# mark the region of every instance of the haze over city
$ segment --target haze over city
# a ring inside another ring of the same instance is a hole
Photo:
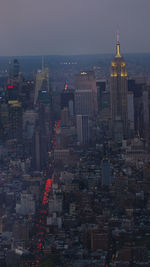
[[[150,36],[148,33],[148,26],[150,22],[149,12],[150,8],[150,0],[75,0],[25,0],[1,0],[0,19],[0,44],[1,42],[0,56],[42,55],[55,54],[85,54],[108,53],[112,53],[115,45],[116,31],[120,30],[120,39],[123,53],[138,52],[150,52]]]

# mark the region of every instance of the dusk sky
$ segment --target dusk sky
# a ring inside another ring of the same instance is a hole
[[[0,56],[36,55],[53,54],[77,54],[114,53],[115,39],[116,30],[120,31],[121,52],[125,53],[132,52],[150,52],[150,36],[149,32],[150,24],[150,0],[0,0]]]

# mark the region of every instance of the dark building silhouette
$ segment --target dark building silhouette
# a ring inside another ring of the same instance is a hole
[[[50,141],[52,137],[52,111],[51,100],[51,96],[49,92],[45,90],[41,90],[43,91],[39,91],[38,98],[38,109],[39,116],[35,130],[33,140],[32,159],[32,166],[34,170],[36,170],[41,171],[47,167],[48,161],[48,152],[50,148]]]
[[[76,119],[77,135],[77,139],[80,144],[81,145],[85,146],[86,145],[89,143],[89,120],[87,115],[76,115]]]
[[[20,102],[18,101],[9,101],[8,103],[9,105],[9,109],[9,139],[15,139],[19,142],[23,141],[22,140],[22,106]]]
[[[65,108],[68,108],[70,115],[73,115],[74,113],[74,90],[68,89],[67,90],[63,90],[63,92],[61,94],[61,110]]]
[[[144,137],[147,135],[150,123],[149,119],[150,115],[150,107],[149,100],[150,96],[148,87],[144,79],[140,79],[137,78],[133,79],[129,79],[128,82],[128,90],[133,93],[134,101],[134,121],[135,133],[137,136]]]
[[[99,113],[101,111],[103,103],[103,92],[105,92],[106,88],[106,81],[98,80],[96,81],[97,91],[97,95],[98,109]]]
[[[13,64],[13,78],[17,78],[19,75],[20,70],[20,66],[18,60],[16,59],[14,59]]]

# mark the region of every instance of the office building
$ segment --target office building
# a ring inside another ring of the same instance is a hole
[[[6,141],[8,139],[9,135],[9,108],[8,104],[5,103],[1,103],[0,106],[0,140]]]
[[[82,145],[84,146],[88,144],[89,140],[89,120],[87,115],[77,115],[76,118],[77,135],[77,139],[81,146]]]
[[[87,115],[91,117],[97,114],[98,107],[97,106],[97,92],[96,81],[95,76],[93,71],[82,71],[84,72],[80,72],[80,74],[76,75],[75,86],[75,111],[76,115]]]
[[[17,101],[13,100],[15,101],[11,100],[13,101],[8,101],[9,107],[9,139],[15,139],[19,142],[22,142],[22,106],[20,102],[16,100]]]
[[[18,78],[20,70],[20,66],[18,60],[16,59],[14,59],[13,64],[13,78]]]
[[[68,108],[69,112],[69,115],[72,115],[70,116],[74,115],[74,90],[69,89],[65,89],[61,94],[61,110],[65,108]]]
[[[49,92],[49,72],[48,68],[44,68],[46,69],[38,70],[38,71],[36,75],[35,91],[34,98],[34,105],[38,104],[37,103],[39,91],[44,91],[44,90]]]
[[[102,96],[104,91],[105,93],[106,87],[106,81],[104,80],[96,80],[97,91],[97,95],[98,109],[99,113],[100,112],[102,108],[103,101]]]
[[[127,135],[128,122],[127,107],[127,95],[128,89],[127,78],[126,63],[124,59],[121,55],[120,52],[120,43],[118,38],[116,48],[116,55],[112,61],[111,64],[110,85],[110,89],[111,109],[111,114],[112,130],[113,136],[116,140],[119,136],[124,139]],[[115,133],[119,131],[120,129],[121,131],[120,135],[116,138]]]
[[[134,134],[134,96],[132,92],[128,92],[127,98],[128,110],[128,121],[129,127],[128,131],[129,129],[129,134],[132,134],[130,135]]]
[[[149,102],[150,94],[149,86],[150,85],[146,84],[144,77],[136,77],[132,79],[129,79],[128,82],[129,93],[132,94],[133,94],[134,110],[134,128],[136,136],[142,137],[147,139],[149,135],[149,130],[150,122],[149,124],[150,105],[150,100]]]

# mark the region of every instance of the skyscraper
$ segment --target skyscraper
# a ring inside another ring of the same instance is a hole
[[[120,51],[120,45],[119,38],[117,38],[116,51],[116,55],[112,61],[111,63],[110,86],[111,109],[112,130],[114,138],[118,140],[119,140],[127,136],[128,121],[127,117],[127,91],[128,93],[127,86],[127,78],[126,63],[123,57],[121,56]]]
[[[86,71],[81,72],[76,76],[75,85],[75,109],[76,115],[87,115],[91,117],[92,116],[97,113],[97,92],[96,81],[95,76],[93,71]]]
[[[74,114],[74,90],[68,89],[66,89],[62,91],[61,96],[61,110],[62,110],[67,107],[69,111],[69,114],[72,115]]]
[[[106,87],[106,80],[98,80],[96,81],[97,91],[97,98],[98,102],[97,100],[98,104],[98,111],[100,112],[102,108],[103,101],[102,100],[102,95],[104,91],[105,93]]]
[[[89,140],[89,125],[88,116],[86,115],[77,115],[76,118],[77,134],[77,138],[79,143],[84,146],[88,144]]]
[[[14,59],[13,66],[13,78],[18,78],[19,75],[20,67],[19,63],[17,59]]]
[[[9,110],[9,139],[16,139],[19,143],[19,141],[22,142],[22,106],[20,102],[16,100],[17,101],[8,101],[9,107],[8,106]]]
[[[34,96],[34,105],[38,104],[37,103],[39,91],[42,90],[40,91],[44,90],[49,92],[49,72],[48,68],[44,68],[46,69],[38,70],[38,71],[36,75],[35,93]]]
[[[131,92],[129,91],[127,96],[128,110],[128,114],[129,130],[131,135],[135,134],[134,133],[134,97],[133,92]]]

